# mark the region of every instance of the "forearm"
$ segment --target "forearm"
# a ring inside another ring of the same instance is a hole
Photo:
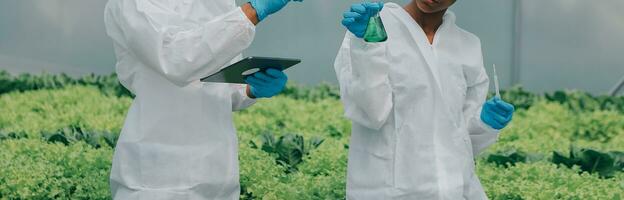
[[[110,24],[115,24],[119,29],[123,30],[123,34],[119,35],[117,39],[126,42],[128,50],[132,52],[141,63],[153,69],[176,85],[184,86],[193,81],[197,80],[203,76],[209,75],[217,71],[225,64],[240,53],[250,45],[255,33],[255,27],[247,17],[241,8],[237,8],[214,18],[202,21],[189,21],[185,23],[173,23],[187,20],[178,14],[164,9],[139,12],[143,7],[131,7],[137,5],[129,1],[122,6],[131,6],[123,11],[123,15],[119,14],[112,14],[107,18]],[[215,40],[209,38],[220,38]]]
[[[249,20],[255,25],[256,25],[260,22],[259,21],[256,10],[252,7],[250,3],[245,3],[241,8],[244,13]]]
[[[473,155],[477,155],[493,144],[497,141],[499,135],[499,131],[492,128],[482,122],[480,118],[474,116],[469,122],[469,126],[468,130],[471,141],[472,141]]]
[[[489,86],[489,80],[482,66],[477,68],[471,68],[477,73],[469,73],[472,74],[476,74],[469,79],[470,85],[467,89],[464,110],[465,118],[467,123],[467,127],[472,143],[474,156],[481,152],[489,146],[496,142],[498,135],[498,131],[488,126],[481,120],[480,115],[484,103],[486,98]]]
[[[229,83],[232,94],[232,111],[236,111],[244,109],[252,105],[256,102],[256,99],[252,96],[250,96],[250,94],[249,85],[245,84],[230,84]]]
[[[348,34],[344,41],[335,63],[335,68],[341,87],[341,97],[345,105],[345,113],[346,117],[362,125],[372,129],[379,129],[384,125],[392,108],[392,90],[388,78],[389,61],[386,57],[386,48],[385,44],[381,43],[366,44],[360,39]]]

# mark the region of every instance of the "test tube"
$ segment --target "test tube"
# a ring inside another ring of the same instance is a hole
[[[497,65],[493,64],[494,81],[495,87],[496,97],[501,98],[500,94],[499,83],[499,82],[496,70],[496,66]]]

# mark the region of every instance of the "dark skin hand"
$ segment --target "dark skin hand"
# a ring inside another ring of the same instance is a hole
[[[252,94],[251,89],[249,85],[247,85],[246,88],[246,95],[251,98],[253,99],[257,98]]]
[[[406,11],[422,28],[426,35],[428,39],[430,44],[433,44],[434,37],[436,32],[441,25],[443,21],[443,17],[446,12],[450,6],[454,4],[457,0],[413,0],[408,4],[403,7]]]
[[[257,25],[259,22],[259,20],[257,16],[256,10],[252,7],[250,3],[245,3],[241,8],[243,12],[250,21],[255,25]]]

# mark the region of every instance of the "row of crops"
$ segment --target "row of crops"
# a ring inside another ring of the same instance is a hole
[[[0,71],[0,199],[110,199],[108,179],[113,149],[133,96],[118,84],[115,76],[88,76],[77,78],[61,75],[24,75],[14,76]],[[540,95],[532,94],[517,87],[503,92],[503,99],[513,102],[519,109],[511,125],[502,132],[498,142],[477,158],[477,171],[490,199],[624,199],[624,97],[593,96],[583,92],[563,91]],[[346,162],[351,123],[342,117],[342,109],[337,89],[330,85],[324,84],[313,88],[290,85],[282,95],[272,99],[260,101],[250,108],[237,113],[234,118],[238,132],[240,145],[241,199],[345,199]]]

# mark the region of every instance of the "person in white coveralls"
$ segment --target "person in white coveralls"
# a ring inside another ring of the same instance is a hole
[[[347,176],[347,199],[360,200],[385,200],[394,199],[417,200],[456,200],[463,199],[476,200],[488,199],[475,173],[474,156],[496,141],[500,129],[504,128],[512,119],[514,107],[497,97],[486,101],[488,89],[488,77],[484,69],[480,41],[478,37],[458,27],[455,23],[456,16],[448,9],[456,0],[414,0],[403,7],[394,3],[355,3],[344,15],[342,23],[348,30],[338,54],[334,66],[340,84],[341,98],[344,104],[346,117],[352,121],[352,132],[349,149]],[[387,34],[387,40],[383,42],[366,42],[363,38],[370,18],[379,12]]]
[[[250,106],[256,98],[266,98],[276,95],[284,88],[287,78],[283,72],[273,69],[256,73],[246,79],[248,84],[201,83],[198,79],[215,73],[224,67],[241,59],[241,52],[249,46],[254,37],[256,24],[285,6],[291,0],[252,0],[237,8],[234,0],[109,0],[105,12],[105,22],[108,35],[112,38],[117,59],[116,71],[121,83],[136,95],[127,115],[124,126],[115,150],[110,178],[111,192],[114,199],[176,200],[223,199],[232,200],[239,199],[238,141],[232,119],[232,112]]]

